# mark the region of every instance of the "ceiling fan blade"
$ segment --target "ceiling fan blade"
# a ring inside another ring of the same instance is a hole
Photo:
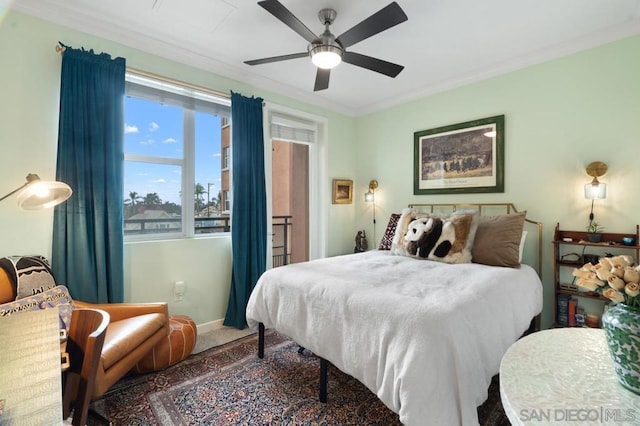
[[[379,59],[364,55],[352,52],[345,52],[342,58],[344,62],[371,70],[388,76],[394,78],[405,68],[403,66]]]
[[[365,39],[381,32],[405,21],[408,19],[405,13],[395,1],[390,4],[345,32],[336,39],[345,48],[349,47]]]
[[[244,61],[245,64],[252,65],[256,65],[274,62],[283,61],[287,60],[300,58],[309,56],[308,51],[299,53],[270,57],[259,59],[254,60]]]
[[[282,22],[304,38],[310,43],[314,42],[318,37],[284,6],[277,0],[264,0],[257,3]]]
[[[317,71],[315,83],[314,87],[314,91],[318,91],[327,89],[329,85],[330,69],[326,69],[318,68]]]

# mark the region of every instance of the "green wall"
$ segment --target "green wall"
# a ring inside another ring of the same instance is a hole
[[[591,180],[584,169],[589,162],[599,160],[608,164],[610,171],[600,180],[608,184],[608,199],[595,201],[595,216],[611,232],[633,232],[640,219],[640,199],[637,195],[637,185],[640,181],[640,137],[640,37],[633,37],[512,73],[428,97],[356,119],[359,151],[371,153],[370,160],[359,163],[358,181],[364,183],[373,178],[378,179],[376,236],[380,237],[390,213],[399,211],[410,202],[439,203],[458,201],[473,202],[513,202],[519,210],[527,210],[531,218],[544,223],[543,275],[545,298],[543,325],[551,325],[553,313],[553,261],[551,240],[554,227],[559,222],[564,229],[583,230],[587,224],[590,204],[583,196],[583,185]],[[413,196],[413,132],[500,114],[505,114],[505,193],[491,194]],[[358,207],[359,225],[372,230],[371,213],[362,201]]]

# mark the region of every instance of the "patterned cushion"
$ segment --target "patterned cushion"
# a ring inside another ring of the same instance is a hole
[[[0,317],[16,314],[23,312],[49,308],[57,306],[59,310],[60,324],[60,329],[68,329],[70,323],[72,311],[74,307],[73,301],[66,286],[60,285],[40,293],[11,302],[0,305]]]
[[[16,288],[16,300],[43,292],[55,287],[56,285],[50,266],[46,258],[42,256],[12,256],[0,258],[0,267],[2,267]]]
[[[478,222],[478,212],[466,213],[454,213],[450,215],[441,215],[421,213],[412,209],[405,209],[398,222],[392,245],[392,253],[402,255],[448,263],[470,263],[472,258],[471,254]]]
[[[391,215],[384,234],[383,235],[378,248],[380,250],[390,250],[395,233],[398,222],[401,215],[396,213],[391,214]]]

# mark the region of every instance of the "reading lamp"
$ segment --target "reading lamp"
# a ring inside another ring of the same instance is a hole
[[[586,199],[592,199],[591,210],[589,216],[589,225],[591,225],[594,219],[593,208],[595,199],[606,199],[606,184],[598,181],[598,177],[602,176],[606,173],[608,169],[606,164],[602,162],[597,161],[591,163],[585,168],[588,175],[593,177],[592,181],[584,186],[584,194]]]
[[[71,188],[65,183],[57,181],[42,181],[37,174],[29,174],[26,177],[26,183],[0,198],[0,202],[12,195],[17,193],[17,201],[20,208],[27,210],[35,210],[49,208],[61,203],[68,199],[72,193]]]

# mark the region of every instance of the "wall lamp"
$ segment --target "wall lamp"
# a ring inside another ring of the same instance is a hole
[[[597,160],[587,165],[586,170],[587,174],[593,177],[593,180],[589,183],[585,184],[584,189],[584,195],[586,199],[590,199],[592,201],[591,206],[591,210],[589,216],[589,228],[590,230],[594,219],[593,208],[595,199],[606,199],[606,184],[598,181],[598,177],[602,176],[607,172],[608,168],[606,164]]]
[[[377,180],[370,180],[368,190],[365,194],[365,202],[375,202],[375,190],[377,189],[378,185],[378,184]]]
[[[584,186],[585,199],[606,199],[606,183],[600,182],[598,181],[598,177],[602,176],[606,173],[608,169],[606,164],[598,161],[590,163],[586,168],[587,175],[594,177],[592,181]]]
[[[42,181],[37,174],[29,174],[26,177],[26,182],[21,186],[12,191],[0,198],[1,202],[10,196],[17,193],[17,201],[20,208],[27,210],[37,210],[52,207],[65,201],[71,196],[72,192],[71,188],[65,183],[57,181]]]
[[[375,191],[378,187],[378,183],[377,180],[370,180],[369,184],[368,189],[364,196],[366,203],[372,203],[373,219],[373,242],[375,245],[376,237],[375,233],[376,221],[376,216]]]

